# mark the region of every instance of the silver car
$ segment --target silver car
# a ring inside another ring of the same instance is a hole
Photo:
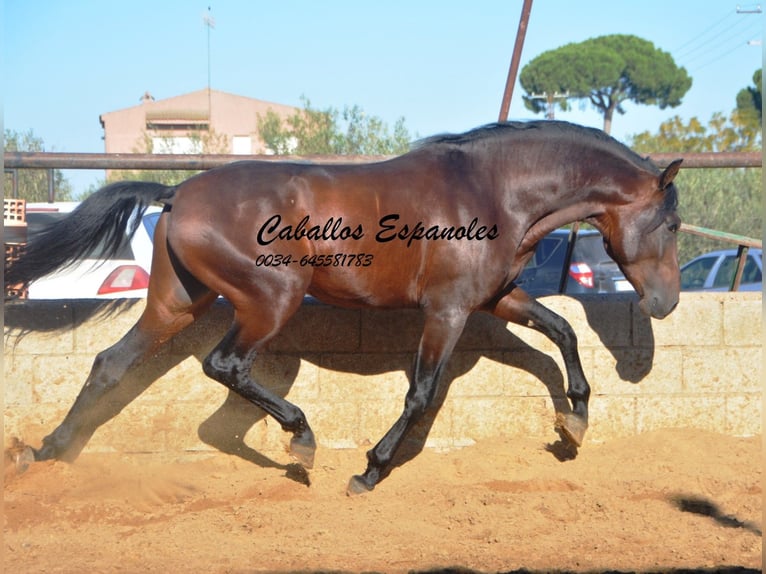
[[[709,252],[692,259],[681,267],[681,289],[685,291],[729,291],[737,268],[737,249],[728,249]],[[762,291],[762,249],[750,248],[744,268],[739,290],[744,291]]]

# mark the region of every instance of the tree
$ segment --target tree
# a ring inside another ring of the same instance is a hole
[[[49,190],[48,169],[20,169],[16,171],[17,183],[17,197],[32,202],[47,202],[49,198]],[[34,152],[42,152],[46,150],[42,138],[35,135],[32,129],[22,133],[6,129],[4,133],[4,151],[9,152],[15,151]],[[54,199],[58,201],[72,201],[72,186],[60,170],[53,170]],[[14,197],[13,190],[13,178],[6,177],[4,181],[4,197]]]
[[[740,90],[736,97],[737,110],[745,122],[759,127],[762,121],[762,69],[758,69],[753,76],[753,85]]]
[[[563,111],[569,109],[568,100],[587,100],[604,116],[604,131],[610,132],[614,113],[625,114],[623,103],[628,100],[638,104],[656,105],[662,108],[679,106],[682,98],[690,88],[692,81],[683,67],[679,68],[669,54],[657,48],[649,41],[630,35],[611,35],[589,39],[583,42],[569,44],[541,54],[531,61],[522,69],[519,79],[526,94],[523,98],[527,108],[536,113],[547,110],[551,112],[557,104]]]
[[[679,190],[679,214],[683,221],[696,225],[751,237],[760,237],[762,232],[761,185],[762,168],[710,168],[712,169],[682,169],[675,182]],[[639,153],[664,152],[756,151],[760,149],[760,129],[744,123],[736,109],[727,119],[722,113],[715,113],[707,127],[694,117],[686,124],[677,116],[661,124],[657,133],[644,132],[631,137],[630,146]],[[723,248],[722,243],[687,234],[681,234],[679,240],[679,260],[684,262],[706,251]]]
[[[341,137],[340,154],[388,155],[401,154],[409,150],[411,137],[405,126],[404,118],[399,118],[394,126],[393,133],[389,134],[388,126],[379,118],[375,116],[367,116],[360,106],[345,107],[342,117],[346,125],[345,137]]]
[[[334,154],[339,153],[338,111],[331,109],[323,111],[312,108],[309,99],[302,98],[304,109],[297,112],[287,118],[283,121],[277,114],[270,110],[266,113],[265,117],[259,115],[259,134],[268,148],[278,155],[291,154],[299,155],[322,154]]]
[[[263,116],[259,116],[260,136],[268,148],[277,154],[311,155],[315,154],[364,155],[390,155],[404,153],[409,149],[410,135],[404,124],[404,119],[400,118],[396,123],[392,134],[387,126],[379,117],[367,116],[359,106],[345,107],[342,113],[333,108],[318,110],[312,107],[310,101],[306,97],[302,98],[303,108],[284,120],[271,110]]]
[[[683,152],[716,152],[759,151],[761,147],[761,127],[747,121],[736,109],[728,118],[720,112],[713,114],[710,121],[707,125],[702,124],[698,118],[693,117],[685,125],[680,117],[675,116],[662,123],[656,133],[645,131],[631,137],[631,147],[640,152],[674,151]]]

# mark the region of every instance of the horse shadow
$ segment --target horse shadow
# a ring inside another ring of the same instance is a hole
[[[447,397],[452,382],[470,371],[492,348],[491,359],[531,374],[546,390],[557,414],[571,412],[565,389],[566,381],[554,357],[559,351],[541,351],[528,344],[514,332],[527,330],[514,326],[512,332],[503,321],[478,312],[470,318],[454,352],[461,360],[451,360],[445,370],[433,404],[424,417],[413,427],[390,469],[400,466],[413,458],[425,448],[428,435]],[[318,303],[308,300],[263,354],[268,360],[257,360],[253,370],[253,378],[279,396],[286,397],[295,383],[303,359],[321,368],[365,376],[402,370],[402,377],[409,377],[417,346],[422,317],[418,311],[374,311],[370,313],[400,313],[399,320],[412,323],[407,330],[409,340],[399,341],[400,348],[410,350],[390,353],[385,360],[334,362],[330,353],[302,350],[289,340],[306,340],[306,333],[299,333],[306,317]],[[154,382],[190,356],[201,362],[220,340],[233,319],[233,311],[226,301],[215,302],[218,312],[207,314],[177,336],[151,360],[133,369],[83,425],[93,429],[84,441],[100,426],[116,416]],[[586,297],[577,300],[582,304],[588,324],[614,358],[619,377],[631,383],[637,384],[651,371],[654,345],[650,320],[635,311],[623,316],[624,325],[615,325],[615,316],[604,313],[594,300]],[[232,392],[228,392],[224,401],[198,427],[198,438],[208,446],[262,467],[282,469],[294,480],[305,482],[305,476],[292,464],[281,464],[246,443],[245,438],[249,430],[267,416],[264,411]],[[71,314],[61,311],[61,302],[36,302],[5,306],[6,336],[14,332],[20,336],[29,331],[60,331],[72,328]],[[110,306],[98,301],[80,301],[74,319],[75,326],[87,320],[108,320],[125,303]],[[616,328],[642,334],[641,346],[649,351],[645,361],[629,360],[624,343],[615,342],[613,334]],[[548,450],[560,460],[568,460],[577,454],[564,439],[548,446]],[[34,313],[25,312],[25,306],[32,304],[39,310]],[[391,400],[403,403],[403,397],[392,396]],[[324,324],[325,329],[332,330],[332,325]],[[322,332],[311,334],[321,338]]]

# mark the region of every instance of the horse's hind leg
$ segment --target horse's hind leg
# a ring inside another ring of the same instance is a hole
[[[194,321],[195,317],[216,298],[210,294],[194,306],[171,315],[164,308],[160,311],[150,303],[137,323],[113,346],[99,353],[95,359],[89,375],[73,405],[62,422],[51,434],[44,438],[42,447],[35,452],[35,460],[57,459],[73,461],[99,426],[111,419],[135,397],[135,393],[127,399],[116,396],[121,383],[129,371],[154,353],[162,344]]]
[[[557,416],[556,428],[575,446],[581,446],[588,424],[588,404],[590,393],[590,387],[583,372],[577,346],[577,338],[570,324],[562,317],[545,307],[519,288],[514,288],[494,305],[485,309],[501,319],[532,328],[544,334],[559,347],[563,357],[568,381],[567,396],[572,404],[572,413]]]
[[[190,324],[213,303],[217,296],[187,274],[179,276],[177,264],[172,262],[165,241],[166,220],[163,216],[157,224],[150,286],[145,309],[140,319],[117,343],[97,355],[88,378],[73,405],[61,424],[49,435],[43,439],[42,447],[34,453],[36,460],[57,459],[71,461],[75,459],[97,428],[115,416],[134,397],[120,398],[111,404],[118,395],[117,391],[126,374],[158,349],[161,345]]]
[[[290,453],[302,466],[309,469],[313,467],[316,445],[314,436],[301,409],[288,401],[276,395],[256,382],[251,376],[251,370],[258,351],[268,336],[262,328],[264,323],[273,322],[255,314],[247,313],[248,322],[241,320],[242,314],[237,313],[234,323],[223,339],[217,346],[203,361],[204,372],[211,378],[219,382],[260,408],[277,420],[284,430],[294,433],[290,443]],[[273,326],[267,330],[272,334],[278,330],[278,326]],[[287,320],[285,316],[279,325]]]
[[[76,458],[97,428],[112,417],[106,413],[107,405],[104,400],[119,384],[126,372],[142,358],[146,355],[147,351],[151,346],[151,341],[137,323],[118,343],[99,353],[94,361],[91,371],[80,393],[62,423],[49,435],[45,437],[41,448],[35,452],[35,460],[59,459],[71,462]]]

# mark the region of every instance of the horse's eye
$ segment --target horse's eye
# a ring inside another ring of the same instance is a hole
[[[669,231],[674,234],[678,233],[679,228],[679,224],[677,222],[673,222],[668,225],[668,227]]]

